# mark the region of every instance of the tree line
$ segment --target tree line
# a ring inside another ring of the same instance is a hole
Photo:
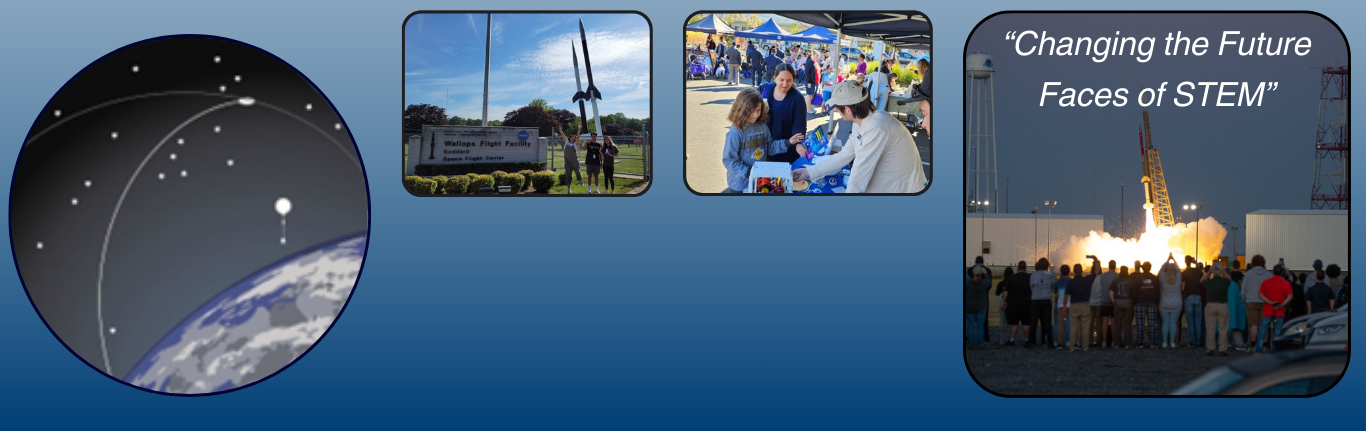
[[[582,119],[572,111],[565,109],[557,109],[550,105],[543,99],[533,99],[527,106],[518,108],[505,114],[502,120],[489,120],[489,126],[530,127],[537,127],[541,136],[546,137],[555,136],[557,127],[562,127],[567,134],[579,129]],[[443,107],[427,104],[410,104],[405,109],[403,115],[403,129],[408,130],[417,130],[426,125],[454,125],[477,126],[483,125],[481,119],[447,115]],[[619,112],[601,116],[601,122],[606,135],[641,135],[644,130],[652,128],[651,118],[640,119],[630,118]],[[596,127],[591,118],[582,133],[596,132]]]

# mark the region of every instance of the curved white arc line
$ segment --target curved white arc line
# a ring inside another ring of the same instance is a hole
[[[177,90],[173,91],[146,93],[124,97],[107,101],[82,110],[61,119],[38,132],[24,142],[25,147],[53,129],[86,113],[118,104],[130,101],[153,97],[193,95],[216,97],[237,101],[246,96],[242,96],[234,94],[209,92],[189,90]],[[328,139],[353,161],[363,172],[363,166],[359,160],[357,155],[347,151],[343,145],[321,128],[294,113],[264,101],[256,100],[253,104],[258,104],[285,115],[308,126]]]
[[[112,368],[109,362],[102,311],[102,284],[107,251],[113,229],[122,205],[131,187],[146,165],[160,148],[173,136],[188,125],[208,114],[222,109],[239,105],[235,100],[215,105],[192,116],[176,127],[163,138],[147,153],[125,185],[114,207],[102,244],[97,275],[96,296],[100,343],[106,374],[112,375]]]
[[[145,93],[109,100],[82,110],[68,116],[64,117],[40,131],[34,134],[30,138],[25,141],[24,146],[28,145],[39,138],[46,133],[67,122],[92,111],[105,108],[113,105],[135,100],[153,97],[187,95],[210,96],[237,100],[238,96],[230,95],[223,93],[217,93],[188,90],[175,90],[171,91]]]
[[[257,99],[254,104],[259,105],[283,114],[311,128],[329,140],[341,151],[348,156],[363,174],[364,170],[362,163],[358,159],[358,155],[348,151],[346,147],[331,135],[319,127],[294,113],[269,103]],[[358,154],[359,148],[353,143],[352,147]],[[338,115],[339,120],[341,115]]]

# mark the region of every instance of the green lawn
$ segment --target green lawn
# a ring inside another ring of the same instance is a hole
[[[638,187],[644,186],[648,182],[643,180],[633,180],[621,178],[615,178],[616,187],[615,194],[625,194]],[[568,186],[562,185],[558,185],[551,189],[551,194],[566,194]],[[573,194],[585,194],[588,187],[579,186],[576,181],[573,185]],[[599,183],[599,190],[604,190],[600,178]],[[588,180],[585,177],[585,182]]]

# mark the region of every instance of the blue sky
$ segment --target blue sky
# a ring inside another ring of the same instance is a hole
[[[576,91],[571,49],[581,51],[578,22],[583,18],[592,62],[594,80],[603,97],[598,103],[601,116],[621,112],[632,118],[650,117],[650,32],[646,20],[637,14],[494,14],[492,18],[492,47],[490,51],[489,120],[502,120],[504,114],[540,97],[556,108],[570,110],[577,115],[577,105],[570,100]],[[480,118],[483,93],[483,75],[487,14],[437,14],[416,14],[405,25],[405,104],[427,103],[447,107],[447,114],[468,118]],[[577,52],[584,88],[588,85],[582,52]]]

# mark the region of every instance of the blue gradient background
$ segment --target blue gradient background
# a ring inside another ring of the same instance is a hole
[[[574,8],[641,9],[654,23],[656,182],[646,196],[620,199],[417,199],[402,190],[398,175],[401,96],[401,31],[403,18],[414,10],[488,7],[490,3],[450,1],[321,2],[249,1],[187,5],[165,0],[81,6],[29,1],[0,5],[0,52],[4,59],[0,104],[0,166],[11,166],[33,118],[64,82],[92,60],[133,41],[174,33],[214,34],[250,43],[280,56],[313,80],[335,104],[353,132],[369,171],[373,213],[370,252],[352,301],[331,333],[293,367],[255,387],[215,397],[181,398],[144,393],[105,378],[64,349],[33,312],[11,264],[0,264],[0,368],[6,371],[0,394],[3,428],[68,427],[131,422],[159,427],[380,427],[697,429],[701,428],[932,429],[1007,423],[1014,429],[1092,424],[1118,428],[1156,425],[1294,427],[1346,422],[1362,392],[1360,373],[1350,371],[1335,390],[1308,400],[1090,400],[1002,399],[981,391],[965,370],[960,348],[961,164],[961,51],[976,22],[996,11],[1009,8],[1092,9],[1095,2],[904,2],[898,6],[925,12],[934,25],[936,69],[939,166],[933,186],[921,197],[737,199],[693,196],[682,184],[682,74],[677,70],[684,18],[697,9],[825,9],[831,1],[664,3],[604,1],[574,3]],[[1304,7],[1335,19],[1349,38],[1362,29],[1359,3],[1243,2],[1245,8]],[[857,273],[771,257],[808,249],[872,271]],[[496,6],[521,9],[563,8],[563,1],[508,1]],[[1151,8],[1217,8],[1219,3],[1187,1],[1151,1]],[[462,230],[431,231],[428,226],[455,219],[478,220]],[[850,226],[884,226],[878,235],[850,235]],[[608,255],[619,267],[605,270],[599,259]],[[572,216],[575,224],[550,224]]]

